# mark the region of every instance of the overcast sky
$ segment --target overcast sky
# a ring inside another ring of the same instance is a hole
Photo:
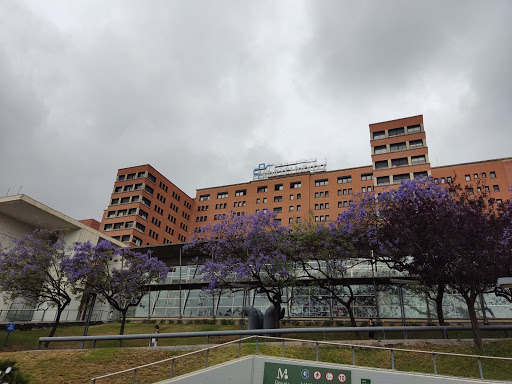
[[[328,170],[332,170],[371,164],[368,124],[409,116],[423,114],[432,166],[511,156],[512,46],[512,1],[379,1],[290,1],[238,0],[226,1],[0,0],[0,196],[21,192],[75,219],[100,218],[106,208],[118,168],[149,163],[193,198],[196,189],[252,180],[252,169],[260,163],[276,163],[307,158],[327,159]]]

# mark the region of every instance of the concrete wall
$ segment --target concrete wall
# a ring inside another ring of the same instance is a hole
[[[360,384],[362,379],[367,379],[376,384],[464,384],[487,383],[503,383],[502,381],[480,380],[416,373],[405,373],[382,369],[372,369],[347,365],[340,365],[317,362],[259,356],[249,356],[247,357],[199,371],[194,374],[183,375],[174,379],[161,381],[155,384],[177,383],[184,384],[222,384],[226,383],[249,384],[264,384],[264,371],[266,362],[288,365],[295,365],[301,368],[324,370],[328,369],[339,370],[347,370],[351,372],[351,384]],[[305,380],[298,377],[290,377],[286,380],[282,379],[274,381],[285,384],[294,384],[299,383],[308,384],[316,381],[311,378]]]

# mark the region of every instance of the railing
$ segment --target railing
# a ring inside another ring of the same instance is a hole
[[[109,335],[85,336],[41,337],[38,342],[38,349],[41,349],[42,343],[46,343],[78,341],[82,342],[80,349],[82,349],[86,341],[92,341],[95,349],[97,341],[115,340],[119,341],[126,340],[148,340],[153,338],[160,339],[194,337],[205,337],[209,340],[210,337],[226,336],[256,336],[280,334],[312,334],[316,333],[320,334],[333,333],[384,332],[402,332],[405,340],[408,331],[421,332],[429,332],[436,331],[441,332],[444,339],[448,339],[448,331],[471,331],[471,326],[405,326],[401,327],[380,326],[376,327],[329,327],[323,328],[292,328],[249,330],[213,331],[167,333],[153,334],[155,333],[143,334]],[[480,331],[505,331],[505,337],[508,337],[508,331],[512,329],[512,325],[489,325],[480,327]]]
[[[482,367],[482,359],[508,361],[512,363],[512,358],[476,355],[460,354],[395,348],[366,345],[362,345],[322,341],[317,341],[298,339],[256,335],[258,336],[251,336],[205,348],[170,358],[151,363],[96,377],[91,379],[92,383],[95,384],[99,380],[125,373],[133,372],[132,380],[132,384],[135,383],[137,372],[144,368],[168,362],[171,362],[169,378],[173,378],[175,361],[182,358],[206,352],[205,357],[205,368],[208,368],[210,351],[233,344],[238,344],[238,353],[237,358],[241,357],[241,346],[243,341],[247,341],[255,338],[255,355],[258,355],[259,342],[260,338],[273,340],[282,342],[282,357],[285,358],[285,341],[315,344],[316,357],[316,361],[319,361],[319,350],[320,346],[332,346],[350,348],[352,353],[352,365],[356,366],[356,349],[373,350],[382,350],[390,352],[390,357],[391,369],[395,371],[395,352],[415,353],[432,355],[433,368],[434,374],[438,373],[437,369],[436,356],[466,357],[471,358],[476,358],[479,371],[480,379],[484,380],[484,375]]]

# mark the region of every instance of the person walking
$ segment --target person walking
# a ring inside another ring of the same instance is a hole
[[[150,347],[157,347],[158,338],[151,338],[150,341]],[[154,334],[159,334],[160,332],[160,330],[159,325],[155,325]]]
[[[375,336],[375,330],[374,332],[373,330],[369,332],[369,340],[373,340]],[[372,318],[370,318],[369,321],[369,326],[373,327],[377,326],[376,325]]]

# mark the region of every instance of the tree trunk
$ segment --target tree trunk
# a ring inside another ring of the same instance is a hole
[[[445,322],[443,310],[443,301],[445,289],[445,285],[443,284],[439,284],[438,286],[436,298],[435,297],[437,315],[438,321],[440,326],[444,326]]]
[[[53,337],[59,324],[60,320],[60,318],[65,307],[65,306],[62,307],[58,306],[57,309],[57,315],[54,323],[50,333],[48,337]],[[47,341],[44,346],[46,347],[44,348],[48,348],[49,344],[49,341]]]
[[[125,324],[126,323],[127,309],[121,311],[122,317],[120,333],[118,334],[122,335],[124,334]],[[122,345],[122,340],[119,340],[118,346],[121,347]]]
[[[273,303],[274,307],[274,325],[275,329],[279,329],[280,327],[280,317],[281,307],[281,303],[280,301]]]
[[[351,302],[347,303],[343,303],[343,304],[346,308],[348,312],[350,320],[350,322],[353,327],[357,327],[357,325],[353,311],[351,304]],[[360,340],[360,334],[359,332],[355,332],[355,335],[358,340]]]
[[[475,347],[480,350],[483,348],[482,338],[481,337],[478,320],[475,308],[475,303],[477,295],[463,295],[464,299],[466,303],[471,323],[472,330],[474,342]]]

